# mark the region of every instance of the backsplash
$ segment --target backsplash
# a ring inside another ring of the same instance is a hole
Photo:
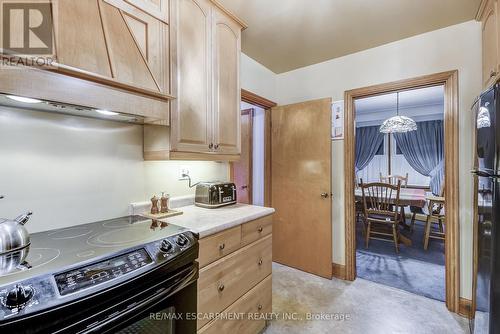
[[[31,233],[56,228],[71,226],[88,222],[127,215],[130,203],[148,200],[155,193],[165,191],[174,196],[194,194],[194,189],[189,188],[186,181],[178,181],[179,167],[188,166],[193,182],[212,180],[228,180],[228,163],[175,161],[153,162],[144,162],[142,158],[143,130],[141,126],[70,116],[36,112],[18,109],[0,108],[0,193],[7,197],[0,201],[0,217],[12,218],[28,210],[35,212],[26,226]]]

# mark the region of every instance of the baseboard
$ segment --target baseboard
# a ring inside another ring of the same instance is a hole
[[[459,301],[459,307],[458,314],[462,316],[470,319],[473,317],[474,313],[472,309],[472,301],[468,299],[462,298],[460,296]]]
[[[344,280],[346,279],[346,269],[345,265],[338,264],[334,263],[332,263],[332,273],[333,277]]]

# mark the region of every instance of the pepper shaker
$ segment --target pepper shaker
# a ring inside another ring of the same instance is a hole
[[[163,213],[167,213],[169,210],[168,206],[169,202],[170,195],[168,193],[166,196],[164,192],[162,192],[161,203],[161,207],[160,212]]]
[[[151,199],[151,202],[152,204],[150,213],[153,214],[157,214],[159,213],[158,202],[159,202],[158,197],[157,198],[155,194]]]

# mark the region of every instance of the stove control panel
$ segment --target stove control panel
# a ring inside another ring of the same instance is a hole
[[[55,275],[55,279],[59,292],[63,296],[93,286],[106,282],[141,268],[153,262],[153,261],[145,249],[140,249],[135,251],[115,257],[109,259],[67,272],[61,274]]]

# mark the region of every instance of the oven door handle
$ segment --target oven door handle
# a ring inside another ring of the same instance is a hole
[[[168,298],[178,292],[192,283],[197,274],[197,268],[193,268],[184,279],[174,286],[166,289],[158,294],[154,296],[150,299],[146,301],[140,302],[136,304],[132,307],[128,307],[118,313],[117,312],[113,313],[104,320],[99,322],[89,325],[93,327],[86,329],[78,333],[85,334],[100,332],[105,327],[111,323],[115,322],[123,318],[127,318],[131,315],[135,315],[136,311],[145,308],[149,306],[153,306],[165,299]]]

